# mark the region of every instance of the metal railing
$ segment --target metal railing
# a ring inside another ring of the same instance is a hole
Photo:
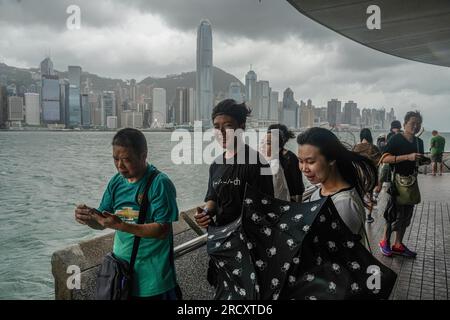
[[[179,258],[202,247],[202,246],[206,245],[207,239],[208,234],[204,234],[204,235],[198,237],[184,243],[174,248],[174,253],[175,259]],[[305,191],[303,195],[303,201],[308,200],[317,189],[319,187],[315,186],[309,186]]]

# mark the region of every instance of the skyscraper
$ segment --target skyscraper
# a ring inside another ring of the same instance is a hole
[[[358,120],[357,119],[359,116],[359,111],[356,103],[352,101],[348,101],[348,102],[344,104],[344,108],[343,115],[342,123],[348,124],[351,125],[357,125]]]
[[[60,112],[61,116],[60,123],[65,125],[66,127],[69,126],[69,91],[70,87],[69,82],[67,79],[60,79],[59,83],[60,89]]]
[[[194,88],[190,88],[188,89],[189,93],[189,118],[188,122],[192,125],[194,124],[195,120],[195,114],[196,96],[196,92]]]
[[[81,67],[77,66],[69,66],[68,70],[69,76],[69,85],[70,83],[69,92],[69,126],[77,126],[81,125],[82,118],[81,101],[81,77],[82,71]]]
[[[40,125],[40,95],[36,93],[25,93],[24,97],[25,99],[25,119],[27,124],[36,126]]]
[[[270,106],[269,119],[273,121],[278,121],[278,115],[279,109],[278,111],[279,101],[279,92],[275,91],[271,91],[270,100]]]
[[[389,129],[390,125],[392,121],[396,120],[395,113],[393,108],[392,107],[389,113],[386,113],[386,119],[384,129]]]
[[[168,112],[166,98],[166,90],[162,88],[154,88],[153,91],[153,109],[152,116],[153,114],[152,126],[155,127],[163,127],[167,122],[167,118]]]
[[[327,111],[327,119],[331,127],[335,127],[337,125],[341,124],[341,101],[340,101],[336,99],[332,99],[332,100],[328,102]]]
[[[81,97],[82,120],[82,125],[86,127],[87,127],[91,126],[91,108],[89,102],[89,95],[87,94],[82,94]]]
[[[123,111],[121,116],[122,128],[137,128],[135,129],[143,128],[143,113],[129,110],[125,111]]]
[[[238,82],[231,82],[229,86],[228,98],[235,100],[238,103],[242,103],[243,101],[243,99],[241,89],[241,84]]]
[[[210,123],[210,117],[212,112],[214,96],[213,83],[213,58],[212,35],[212,30],[210,22],[204,19],[200,24],[197,35],[197,62],[196,85],[196,91],[197,95],[196,104],[197,102],[196,120],[202,120],[204,126]]]
[[[116,128],[117,126],[116,106],[115,93],[112,91],[104,91],[101,97],[101,112],[102,126],[107,126],[108,128],[112,128],[113,127],[109,126],[107,121],[108,117],[115,117],[116,124]]]
[[[293,91],[288,87],[284,92],[283,97],[283,101],[282,116],[280,122],[285,124],[289,128],[299,128],[299,105],[295,100]]]
[[[103,125],[102,117],[101,100],[101,95],[100,95],[92,93],[88,95],[88,100],[89,104],[91,113],[91,125],[94,126],[98,127]]]
[[[7,119],[7,93],[6,86],[4,86],[0,85],[0,128],[6,127],[5,126]]]
[[[131,79],[133,80],[130,80],[130,98],[132,102],[137,102],[137,84],[135,79]]]
[[[249,106],[254,107],[256,104],[256,99],[257,95],[256,90],[257,77],[256,73],[252,70],[251,70],[247,73],[246,78],[246,82],[245,87],[246,85],[245,101]]]
[[[40,70],[41,76],[53,76],[54,74],[53,63],[49,56],[40,63]]]
[[[176,88],[175,110],[175,116],[174,118],[175,124],[180,125],[189,124],[191,121],[191,116],[190,111],[191,113],[193,109],[192,104],[194,102],[193,95],[193,88]]]
[[[268,120],[269,118],[270,96],[270,86],[268,81],[258,81],[256,84],[256,105],[253,106],[254,110],[254,114],[257,119],[262,120]]]
[[[8,121],[13,122],[20,122],[24,120],[23,103],[23,98],[18,96],[11,96],[9,97],[8,98]]]
[[[58,76],[48,75],[43,75],[42,77],[41,94],[42,112],[42,117],[43,123],[47,124],[51,124],[65,122],[61,115],[61,101],[60,82]]]
[[[306,105],[303,100],[302,102],[301,100],[300,109],[301,128],[310,128],[314,126],[314,120],[315,108],[312,104],[312,102],[309,98]]]

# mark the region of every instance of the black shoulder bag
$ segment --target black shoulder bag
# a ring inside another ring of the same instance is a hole
[[[135,263],[141,238],[136,236],[135,235],[131,258],[129,263],[117,257],[111,252],[107,254],[103,262],[100,266],[97,276],[96,292],[95,299],[98,300],[127,300],[131,299],[134,268]],[[148,193],[152,183],[160,171],[154,170],[149,177],[145,187],[138,220],[138,224],[144,224],[148,206],[149,204]]]

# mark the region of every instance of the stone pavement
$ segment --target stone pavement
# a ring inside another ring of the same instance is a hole
[[[375,212],[374,216],[375,222],[366,226],[374,255],[383,263],[398,273],[398,279],[390,299],[397,300],[445,300],[450,299],[450,173],[440,177],[420,175],[419,180],[420,189],[422,194],[422,203],[416,206],[411,225],[405,234],[404,243],[412,250],[417,251],[418,255],[416,259],[395,256],[391,258],[382,256],[378,247],[378,242],[382,235],[384,227],[384,218]]]

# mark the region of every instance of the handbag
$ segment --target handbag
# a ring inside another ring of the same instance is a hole
[[[397,204],[402,205],[414,205],[420,203],[421,199],[421,196],[418,184],[417,177],[417,173],[406,176],[404,176],[397,174],[394,175],[394,182],[397,193],[396,200]]]
[[[421,202],[421,196],[418,184],[417,178],[418,174],[417,167],[414,173],[410,175],[404,176],[394,173],[394,182],[397,194],[396,199],[397,204],[402,205],[415,205]],[[416,137],[417,152],[420,154],[419,141]]]
[[[140,237],[135,236],[130,262],[118,258],[111,252],[107,254],[98,271],[97,277],[95,300],[127,300],[131,299],[134,268],[140,242]],[[148,206],[149,205],[148,192],[153,181],[160,172],[156,170],[151,173],[144,189],[143,198],[140,207],[138,222],[138,224],[144,224]]]

